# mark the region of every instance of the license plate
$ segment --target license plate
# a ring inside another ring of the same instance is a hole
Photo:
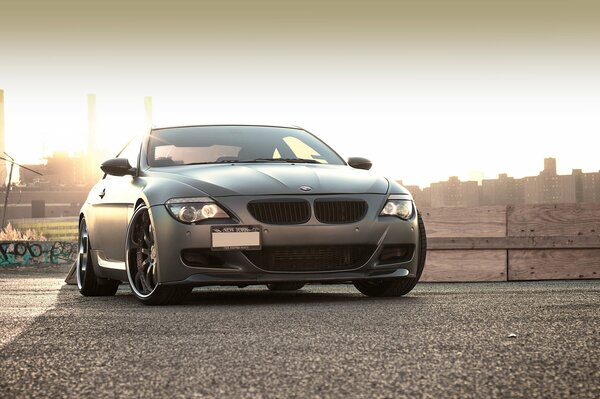
[[[261,230],[260,226],[211,226],[212,250],[218,251],[221,250],[261,250]]]

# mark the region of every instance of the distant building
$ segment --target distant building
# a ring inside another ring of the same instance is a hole
[[[418,207],[427,207],[431,206],[431,197],[429,188],[422,189],[416,185],[409,186],[403,186],[409,190],[412,195],[415,202]],[[401,182],[398,183],[402,184]]]
[[[48,162],[46,166],[47,178],[54,184],[70,186],[80,184],[84,184],[86,176],[85,171],[86,165],[83,157],[79,156],[75,157],[69,157],[67,152],[55,152],[53,156],[47,159]]]
[[[576,186],[576,176],[572,175],[557,175],[556,168],[556,158],[546,158],[544,161],[544,170],[537,176],[524,178],[525,204],[553,203],[577,203]]]
[[[524,178],[525,200],[525,204],[556,203],[577,203],[576,190],[576,181],[575,177],[571,175],[557,176],[541,176]]]
[[[576,180],[577,202],[590,203],[600,203],[600,172],[590,173],[582,173],[581,169],[574,169],[573,174]]]
[[[52,157],[46,158],[46,164],[28,165],[24,165],[41,173],[41,176],[22,168],[20,170],[20,178],[21,184],[38,186],[47,189],[55,189],[62,187],[87,186],[91,184],[86,179],[86,161],[84,157],[80,156],[70,157],[67,152],[55,152]]]
[[[478,183],[474,181],[462,182],[455,175],[446,182],[433,183],[431,186],[431,207],[463,207],[476,206],[480,205],[479,194],[479,187]]]
[[[498,179],[483,179],[481,187],[481,205],[498,205],[521,204],[525,203],[524,187],[524,183],[522,179],[516,179],[504,173],[498,176]]]
[[[422,191],[423,205],[420,206],[424,207],[431,207],[431,187],[424,187]]]
[[[543,174],[551,176],[556,176],[557,174],[557,165],[556,160],[557,159],[549,157],[551,158],[545,158],[544,161],[544,168],[541,174]]]

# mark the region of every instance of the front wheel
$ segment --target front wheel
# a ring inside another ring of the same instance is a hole
[[[355,281],[354,284],[359,291],[365,295],[373,297],[385,297],[402,296],[408,294],[415,286],[421,277],[424,267],[426,258],[427,244],[426,233],[424,224],[420,214],[418,214],[418,229],[419,235],[417,272],[415,277],[408,277],[389,279]]]
[[[158,249],[155,240],[154,230],[147,207],[144,205],[137,208],[133,215],[127,231],[126,240],[126,265],[128,280],[134,294],[141,302],[147,305],[157,305],[176,304],[182,302],[191,290],[191,287],[183,286],[166,286],[158,284]]]

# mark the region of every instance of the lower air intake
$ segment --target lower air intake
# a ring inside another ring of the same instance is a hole
[[[346,246],[298,246],[264,247],[259,251],[245,251],[244,254],[251,262],[261,269],[274,272],[308,272],[331,271],[349,270],[358,268],[365,264],[372,255],[376,248],[375,246],[367,245],[351,245]]]

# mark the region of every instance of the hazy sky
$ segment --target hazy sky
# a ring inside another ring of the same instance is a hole
[[[99,140],[113,152],[144,125],[143,96],[153,96],[155,125],[236,122],[299,125],[312,131],[345,156],[365,156],[373,160],[377,171],[410,184],[427,184],[456,174],[465,180],[472,171],[482,170],[489,179],[503,171],[517,177],[538,174],[545,156],[557,156],[560,172],[569,173],[572,166],[598,172],[600,163],[600,0],[358,1],[56,1],[0,0],[0,88],[5,89],[7,152],[25,162],[32,162],[55,149],[84,150],[87,136],[86,94],[97,94]]]

